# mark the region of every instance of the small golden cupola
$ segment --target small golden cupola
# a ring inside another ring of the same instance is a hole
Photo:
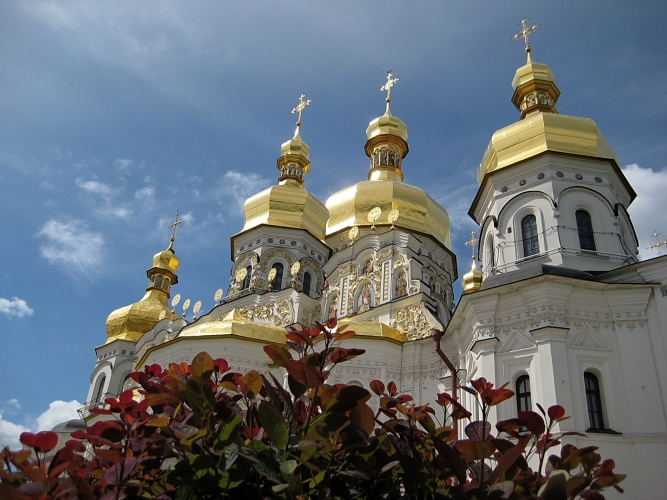
[[[408,153],[408,129],[404,122],[392,115],[390,108],[392,87],[399,81],[389,70],[386,82],[379,90],[387,92],[385,114],[371,121],[366,130],[367,140],[364,149],[370,160],[370,168],[367,181],[357,183],[331,195],[326,202],[329,213],[327,236],[342,232],[354,226],[362,227],[371,226],[368,219],[370,211],[380,207],[382,216],[374,222],[372,226],[379,225],[394,226],[434,237],[443,246],[451,248],[449,216],[446,211],[422,189],[403,182],[402,162]],[[388,215],[399,213],[397,218],[390,220]]]
[[[472,248],[472,263],[471,270],[463,276],[462,286],[464,295],[465,294],[478,291],[481,287],[483,282],[483,273],[477,268],[475,250],[477,243],[479,240],[476,236],[475,230],[471,232],[472,236],[470,240],[464,243]]]
[[[555,106],[560,96],[560,91],[555,82],[555,77],[549,66],[533,60],[531,47],[528,41],[528,35],[536,30],[539,25],[527,26],[527,19],[522,19],[522,30],[514,36],[515,41],[524,38],[527,57],[527,63],[517,70],[512,81],[514,91],[511,101],[521,113],[519,121],[497,131],[493,135],[478,169],[477,175],[480,185],[486,175],[548,151],[613,160],[618,163],[615,154],[593,120],[584,118],[558,114]]]
[[[168,305],[171,286],[178,283],[177,273],[180,261],[173,248],[177,226],[182,223],[177,212],[174,223],[170,226],[172,230],[172,235],[168,248],[154,255],[152,267],[146,271],[149,279],[149,285],[143,298],[135,303],[115,310],[107,317],[106,326],[108,338],[106,344],[119,339],[136,342],[159,321],[165,317],[171,317],[171,310]]]
[[[294,137],[281,146],[281,156],[276,160],[279,173],[278,183],[248,198],[244,205],[245,223],[242,232],[232,237],[232,253],[234,248],[234,240],[241,234],[260,225],[304,229],[321,241],[325,239],[328,210],[319,200],[305,189],[304,175],[310,171],[309,148],[301,136],[301,118],[303,110],[312,102],[302,94],[296,107],[291,111],[298,114],[297,126]]]

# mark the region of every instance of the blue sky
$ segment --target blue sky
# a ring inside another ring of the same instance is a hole
[[[174,246],[182,261],[176,292],[211,309],[215,290],[229,283],[229,236],[241,229],[243,199],[276,181],[275,160],[295,127],[290,112],[303,91],[313,102],[304,114],[303,139],[310,145],[312,165],[306,187],[323,201],[335,191],[365,178],[368,166],[363,148],[367,123],[384,111],[382,84],[388,68],[401,80],[392,91],[392,111],[409,126],[410,153],[404,163],[405,181],[424,188],[449,211],[461,275],[467,271],[469,250],[462,245],[475,227],[466,214],[477,188],[475,171],[493,131],[519,119],[510,101],[513,72],[526,61],[522,43],[510,41],[524,15],[542,26],[531,38],[534,58],[551,66],[562,94],[557,107],[561,113],[593,118],[617,153],[621,165],[639,195],[630,209],[646,259],[650,233],[657,230],[667,237],[667,57],[667,5],[662,2],[565,1],[541,2],[366,1],[65,2],[4,0],[0,5],[0,153],[0,361],[6,381],[0,385],[0,445],[23,429],[47,428],[68,416],[85,399],[95,359],[94,348],[106,341],[104,322],[111,311],[141,298],[153,254],[168,245],[168,225],[177,209],[185,216]]]

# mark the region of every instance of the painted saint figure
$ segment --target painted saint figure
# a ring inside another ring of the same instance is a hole
[[[369,273],[373,272],[373,263],[371,259],[368,259],[365,263],[363,270],[363,275],[369,274]]]
[[[405,296],[407,293],[407,281],[404,273],[400,273],[398,277],[396,282],[395,297],[398,298]]]
[[[338,297],[336,294],[331,302],[329,307],[328,314],[328,319],[333,319],[337,318]]]
[[[358,307],[358,313],[365,312],[371,308],[371,288],[369,283],[366,283],[363,287],[359,298]]]

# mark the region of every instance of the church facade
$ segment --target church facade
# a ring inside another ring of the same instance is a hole
[[[435,401],[437,394],[483,376],[499,385],[508,381],[517,399],[494,408],[493,420],[515,417],[517,410],[559,404],[573,417],[560,423],[560,430],[584,432],[588,438],[570,438],[576,446],[596,445],[629,477],[623,484],[630,498],[663,498],[655,481],[667,457],[667,256],[638,262],[638,242],[627,209],[636,195],[621,171],[616,156],[592,120],[558,114],[555,107],[560,94],[549,66],[534,62],[527,43],[528,62],[515,72],[512,101],[520,112],[520,120],[494,133],[478,170],[479,189],[468,211],[479,227],[471,269],[463,278],[464,294],[455,305],[452,285],[458,278],[456,255],[452,254],[448,213],[423,190],[403,182],[403,165],[408,153],[408,127],[390,112],[391,89],[398,79],[387,76],[387,111],[368,125],[365,150],[369,163],[367,179],[334,194],[323,204],[304,188],[310,168],[309,149],[301,136],[301,113],[309,101],[300,99],[296,134],[282,145],[276,184],[248,199],[244,205],[245,225],[229,242],[233,264],[229,289],[212,310],[188,321],[170,308],[171,287],[178,283],[179,260],[172,244],[153,258],[146,295],[138,302],[112,312],[107,321],[107,342],[96,349],[97,358],[83,415],[87,421],[97,418],[88,411],[133,385],[127,374],[147,364],[189,361],[201,350],[226,359],[234,371],[271,371],[262,345],[284,342],[285,327],[335,318],[358,334],[344,342],[367,352],[334,371],[334,382],[355,383],[367,387],[372,379],[393,380],[419,404]],[[432,330],[444,331],[440,344],[450,369],[435,350]],[[475,410],[469,394],[461,391],[463,405]]]

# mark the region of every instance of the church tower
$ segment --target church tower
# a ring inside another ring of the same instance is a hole
[[[584,271],[602,272],[637,261],[638,243],[627,209],[636,195],[621,171],[616,156],[595,123],[590,119],[559,114],[555,108],[561,93],[549,66],[533,61],[528,35],[534,30],[525,24],[516,38],[525,38],[527,62],[517,70],[512,83],[514,93],[511,100],[520,112],[519,121],[494,132],[477,172],[480,186],[468,214],[480,225],[479,252],[485,278],[540,264]]]

